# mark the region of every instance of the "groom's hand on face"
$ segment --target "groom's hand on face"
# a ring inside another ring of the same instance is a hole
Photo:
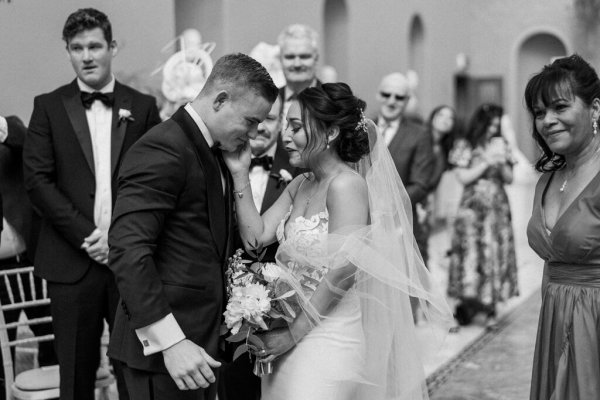
[[[203,348],[195,344],[187,339],[185,339],[180,342],[163,351],[165,365],[170,375],[180,390],[194,390],[200,388],[207,388],[210,384],[215,382],[215,376],[211,368],[221,367],[221,363],[209,356]]]

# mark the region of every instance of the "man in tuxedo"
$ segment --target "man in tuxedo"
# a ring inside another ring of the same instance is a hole
[[[27,129],[20,119],[16,116],[0,117],[0,194],[4,201],[0,203],[0,219],[2,223],[2,231],[0,243],[0,269],[4,270],[18,268],[32,265],[36,242],[37,230],[32,226],[33,218],[33,210],[26,193],[23,182],[22,154],[23,144]],[[38,356],[38,362],[40,366],[55,365],[57,361],[52,341],[44,341],[39,343]],[[32,318],[45,317],[50,315],[50,306],[42,306],[26,310],[27,317]],[[41,336],[53,333],[51,323],[30,326],[35,336]],[[5,310],[4,315],[7,323],[18,322],[20,310]],[[9,304],[9,295],[3,282],[0,286],[0,303]],[[42,291],[42,280],[38,277],[34,277],[36,298],[40,298]],[[27,300],[34,299],[31,287],[28,283],[22,286]],[[13,293],[19,293],[17,278],[11,277],[10,282]],[[8,330],[9,340],[14,340],[16,336],[16,329]],[[0,392],[0,399],[4,399],[4,388]],[[0,370],[0,377],[4,372]]]
[[[379,86],[379,90],[376,97],[379,103],[379,111],[375,120],[385,140],[399,174],[406,189],[412,205],[413,219],[413,232],[423,258],[427,263],[427,237],[418,221],[416,210],[416,205],[427,197],[429,189],[429,182],[434,166],[434,158],[432,146],[432,139],[421,124],[404,116],[404,112],[410,96],[408,81],[401,73],[393,73],[384,77]]]
[[[100,359],[100,342],[105,319],[112,328],[119,296],[113,275],[107,266],[108,250],[107,239],[115,190],[117,172],[124,155],[131,145],[150,128],[160,122],[155,99],[117,82],[111,71],[111,63],[118,50],[107,15],[95,9],[88,8],[76,11],[68,17],[63,30],[67,53],[77,77],[69,84],[35,98],[34,108],[24,146],[24,163],[25,185],[34,206],[41,214],[42,220],[35,262],[36,274],[47,280],[60,370],[60,399],[94,400],[94,384]],[[117,378],[120,400],[128,398],[119,363],[113,363]]]
[[[221,322],[226,299],[224,273],[227,258],[232,254],[233,220],[233,189],[231,179],[220,150],[233,152],[248,144],[249,138],[256,138],[258,125],[265,119],[279,92],[268,73],[257,61],[243,54],[229,54],[218,59],[203,88],[195,100],[181,108],[170,118],[151,130],[131,148],[124,161],[120,172],[117,199],[109,237],[111,251],[109,264],[115,275],[122,298],[109,347],[109,355],[126,363],[125,374],[132,399],[146,400],[189,399],[214,399],[217,391],[215,368],[221,365],[216,360]]]
[[[297,174],[297,170],[289,164],[289,157],[281,139],[281,130],[283,118],[283,100],[278,96],[265,120],[259,124],[256,138],[250,139],[250,144],[252,155],[249,178],[254,202],[258,211],[262,214],[277,200],[287,185],[288,181]],[[260,396],[260,379],[253,372],[254,360],[242,355],[231,363],[223,366],[219,381],[219,400],[258,400]],[[275,256],[279,243],[274,243],[266,247],[262,262],[275,262]],[[236,248],[244,248],[240,237],[236,235]],[[230,345],[232,353],[237,344]]]
[[[317,70],[317,63],[319,58],[318,45],[318,36],[316,32],[308,26],[300,24],[292,24],[285,28],[278,37],[278,44],[280,48],[280,56],[283,70],[286,81],[286,85],[280,88],[280,96],[283,100],[283,117],[285,118],[292,101],[295,99],[297,94],[306,88],[321,85],[316,76]]]

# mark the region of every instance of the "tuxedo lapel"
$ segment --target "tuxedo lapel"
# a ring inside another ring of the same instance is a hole
[[[81,101],[80,91],[75,80],[67,89],[66,93],[62,97],[63,103],[73,129],[81,147],[90,170],[95,174],[95,172],[91,136],[84,108]]]
[[[131,111],[132,107],[132,96],[117,82],[115,82],[114,93],[114,101],[112,111],[111,138],[111,175],[114,174],[120,156],[128,122],[127,120],[119,121],[119,111],[120,109]]]
[[[198,161],[203,169],[206,182],[205,188],[208,206],[208,217],[211,232],[220,256],[224,256],[228,245],[228,202],[224,199],[220,171],[217,161],[198,127],[189,114],[181,107],[171,118],[180,125],[182,129],[193,144],[197,155]],[[222,171],[226,174],[228,171]]]

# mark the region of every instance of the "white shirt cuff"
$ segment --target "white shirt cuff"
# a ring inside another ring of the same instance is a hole
[[[8,135],[8,127],[7,122],[5,118],[0,116],[0,143],[4,143]]]
[[[146,356],[160,352],[185,339],[185,335],[175,319],[172,312],[160,320],[149,325],[135,330],[138,337],[143,346],[143,354]]]

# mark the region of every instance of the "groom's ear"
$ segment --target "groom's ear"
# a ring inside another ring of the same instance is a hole
[[[218,92],[214,98],[212,105],[214,111],[217,112],[221,109],[228,100],[230,100],[230,95],[227,91],[223,90]]]

